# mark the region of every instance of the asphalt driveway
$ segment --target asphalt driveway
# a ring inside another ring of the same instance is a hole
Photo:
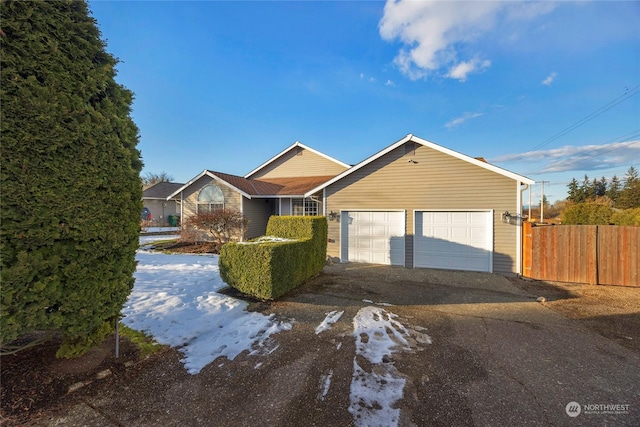
[[[276,334],[274,351],[268,356],[241,355],[232,361],[219,358],[196,375],[186,374],[176,351],[168,351],[120,377],[114,378],[70,409],[69,413],[44,421],[40,425],[71,426],[195,426],[316,426],[387,425],[386,417],[373,422],[353,404],[355,371],[361,370],[361,377],[372,379],[378,393],[390,393],[390,382],[402,383],[401,395],[393,407],[399,410],[398,426],[570,425],[640,425],[640,355],[551,310],[501,276],[492,274],[413,269],[351,264],[326,266],[324,274],[279,302],[253,304],[253,309],[294,321],[292,329]],[[354,334],[355,319],[368,307],[375,307],[374,316],[383,316],[406,331],[407,340],[397,344],[401,348],[374,364],[362,357],[363,339]],[[327,313],[345,311],[331,327],[316,334]]]

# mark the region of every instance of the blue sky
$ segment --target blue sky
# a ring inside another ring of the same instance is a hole
[[[545,183],[545,193],[550,201],[566,198],[566,184],[573,178],[623,177],[629,166],[640,167],[640,2],[623,1],[499,2],[392,1],[388,2],[332,2],[94,1],[88,2],[110,52],[119,59],[117,81],[136,93],[132,116],[140,129],[140,147],[145,165],[143,173],[167,171],[177,182],[186,182],[205,168],[243,176],[297,140],[344,162],[355,164],[410,133],[467,155],[483,157],[496,165]],[[540,199],[540,183],[531,190],[534,201]]]

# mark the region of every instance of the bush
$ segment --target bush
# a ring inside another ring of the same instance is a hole
[[[636,208],[634,209],[630,209],[614,212],[611,218],[611,222],[616,225],[636,226],[640,226],[640,208]]]
[[[562,215],[562,223],[566,225],[606,225],[611,223],[611,219],[614,211],[611,207],[602,204],[592,203],[578,203],[566,209]]]
[[[296,240],[255,243],[231,243],[222,247],[219,260],[221,278],[229,285],[248,295],[265,300],[275,299],[320,273],[325,264],[327,239],[327,222],[325,217],[271,216],[267,228],[267,235]]]
[[[185,222],[182,239],[190,241],[209,241],[211,240],[221,246],[229,242],[243,240],[248,228],[248,219],[243,217],[242,213],[236,210],[227,208],[204,213],[199,213],[188,218]]]
[[[137,148],[138,130],[129,116],[133,93],[114,82],[116,59],[106,52],[94,19],[89,16],[86,1],[65,1],[49,2],[4,1],[2,5],[0,108],[1,144],[1,265],[0,344],[8,343],[25,334],[37,330],[61,331],[66,339],[58,355],[77,355],[103,337],[118,316],[134,284],[135,252],[138,247],[142,193],[139,175],[142,166]]]

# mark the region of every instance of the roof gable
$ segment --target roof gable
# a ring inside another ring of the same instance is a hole
[[[408,135],[391,145],[366,159],[321,185],[305,193],[305,197],[319,191],[349,175],[380,158],[399,147],[409,142],[413,142],[459,159],[501,175],[526,184],[534,184],[535,181],[488,163],[485,161],[474,158],[444,147],[434,143],[415,136],[409,133]]]
[[[296,141],[296,142],[278,154],[244,176],[246,178],[251,178],[253,177],[258,179],[262,176],[261,173],[270,168],[276,169],[278,167],[277,163],[287,157],[292,155],[292,153],[301,153],[305,150],[334,164],[338,168],[331,173],[323,173],[320,175],[328,175],[330,174],[335,175],[350,167],[351,166],[325,154]],[[277,177],[291,176],[291,174],[285,173],[284,175]],[[312,174],[317,176],[321,174],[313,173]],[[256,175],[260,175],[257,178]]]

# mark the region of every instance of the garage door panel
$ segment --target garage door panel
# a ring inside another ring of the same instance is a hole
[[[449,213],[443,212],[436,212],[429,215],[430,217],[430,223],[436,224],[439,223],[447,223],[449,220]]]
[[[418,212],[415,215],[414,267],[440,268],[476,271],[492,271],[493,229],[491,212]]]
[[[434,227],[430,229],[431,234],[425,234],[425,237],[430,236],[437,238],[444,239],[448,239],[450,234],[450,230],[448,228],[438,227]]]
[[[469,231],[467,228],[455,227],[451,229],[451,240],[462,243],[468,240],[469,234],[470,229]]]
[[[341,215],[341,258],[346,261],[398,265],[404,265],[404,242],[405,216],[404,212],[343,211]]]
[[[355,238],[354,241],[354,247],[357,249],[363,249],[368,250],[366,249],[371,249],[372,245],[372,242],[368,239],[359,238]]]

